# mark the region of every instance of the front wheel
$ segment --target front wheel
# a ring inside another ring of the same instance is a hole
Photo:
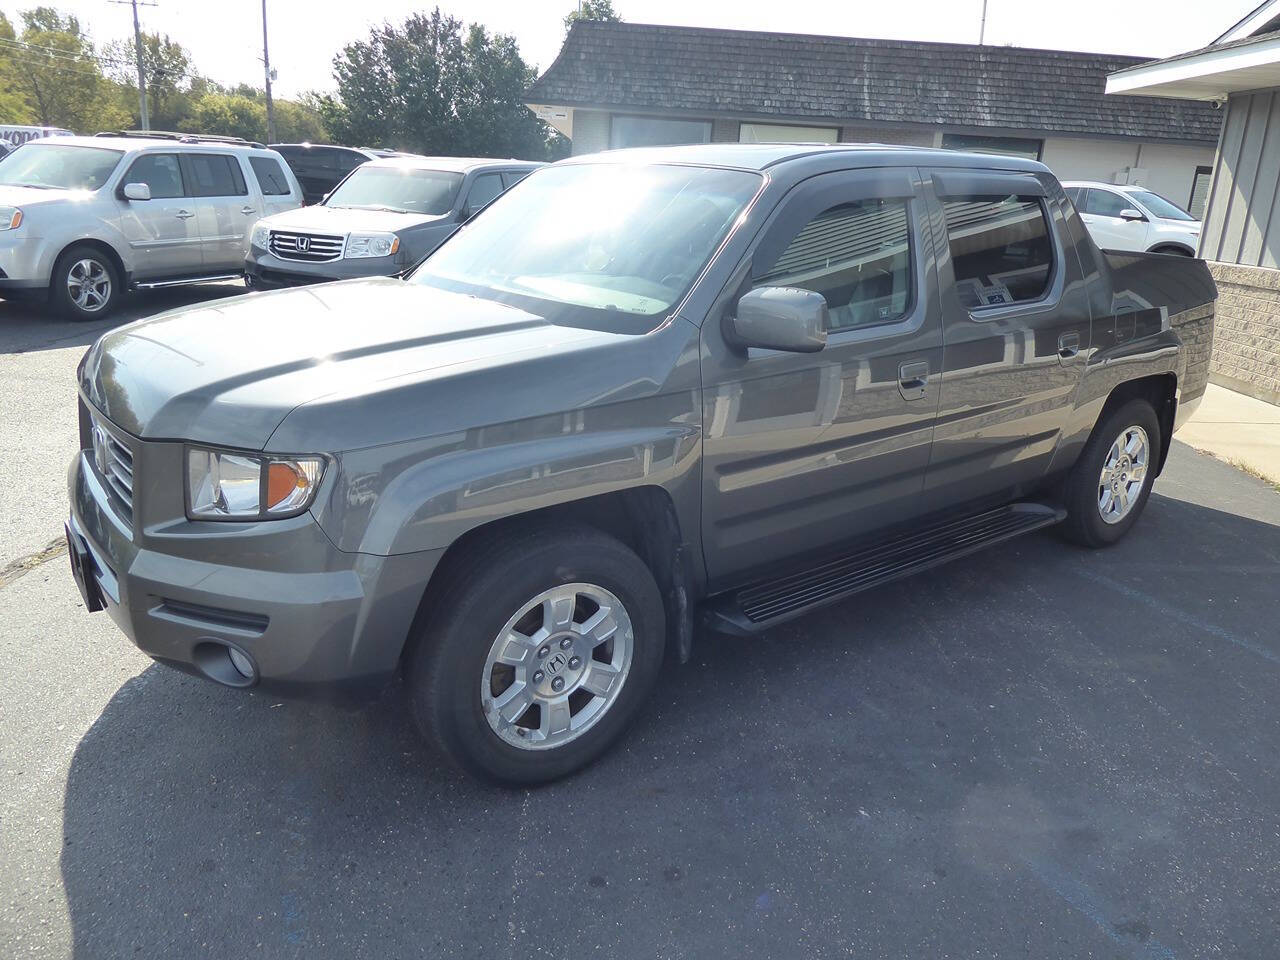
[[[405,676],[416,724],[458,765],[490,780],[518,784],[542,782],[566,775],[596,759],[622,732],[636,715],[659,672],[665,641],[665,614],[656,583],[644,562],[621,542],[589,528],[530,527],[470,549],[452,562],[432,596],[441,604],[415,642]]]
[[[71,320],[88,321],[101,319],[112,311],[121,293],[121,279],[111,259],[93,246],[77,246],[65,252],[58,260],[52,272],[50,288],[51,305],[57,312]]]
[[[1066,503],[1068,517],[1063,529],[1066,536],[1073,541],[1089,547],[1107,546],[1120,540],[1136,521],[1146,504],[1160,459],[1162,438],[1156,413],[1148,401],[1135,399],[1121,406],[1096,427],[1069,476],[1066,486]]]

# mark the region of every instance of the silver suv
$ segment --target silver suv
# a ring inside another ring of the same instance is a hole
[[[0,297],[44,297],[58,312],[78,321],[102,318],[114,308],[125,290],[231,279],[241,275],[251,226],[261,217],[299,206],[303,195],[295,178],[278,153],[247,142],[215,138],[113,136],[44,138],[29,143],[0,160]]]

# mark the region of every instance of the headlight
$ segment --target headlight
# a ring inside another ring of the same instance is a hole
[[[0,231],[16,229],[21,225],[23,218],[23,213],[21,209],[13,206],[0,206]]]
[[[193,520],[249,520],[272,519],[297,515],[310,507],[324,471],[325,460],[320,457],[275,457],[188,447],[187,452],[187,514]]]
[[[269,229],[264,225],[255,225],[251,234],[251,245],[257,247],[265,249],[268,245]]]
[[[344,256],[351,259],[360,258],[374,258],[390,256],[397,252],[399,245],[399,238],[395,234],[383,233],[376,234],[352,234],[348,239]]]

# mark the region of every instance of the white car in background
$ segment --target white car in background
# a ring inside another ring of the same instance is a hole
[[[1191,256],[1196,256],[1202,223],[1172,202],[1142,186],[1109,184],[1100,182],[1064,181],[1062,185],[1067,195],[1071,199],[1095,242],[1102,249],[1122,251],[1151,252]]]

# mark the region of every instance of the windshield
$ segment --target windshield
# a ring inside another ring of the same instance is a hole
[[[1194,221],[1196,218],[1160,195],[1144,190],[1134,190],[1129,193],[1158,218],[1185,221]]]
[[[519,303],[521,298],[633,315],[651,316],[667,310],[684,294],[762,183],[760,175],[742,171],[679,166],[610,163],[555,166],[535,173],[499,199],[443,246],[414,275],[412,280],[472,292],[494,299]]]
[[[366,166],[356,168],[350,176],[335,188],[325,203],[327,207],[342,208],[374,209],[425,215],[443,215],[451,210],[463,177],[458,173],[399,166]]]
[[[0,185],[95,191],[105,184],[123,155],[122,151],[89,147],[43,143],[33,143],[11,153],[0,161]]]

